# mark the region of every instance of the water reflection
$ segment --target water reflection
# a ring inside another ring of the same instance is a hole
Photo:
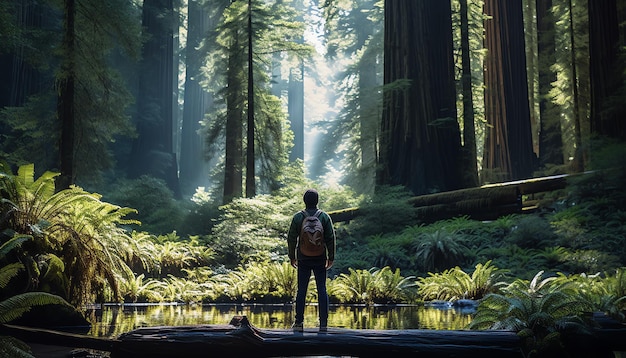
[[[215,305],[140,305],[106,306],[102,308],[93,308],[88,311],[88,317],[92,325],[89,335],[112,337],[139,327],[158,326],[174,326],[204,324],[228,324],[234,315],[246,315],[253,325],[260,328],[285,329],[290,327],[294,319],[294,311],[292,305],[251,305],[217,304]],[[329,326],[353,329],[376,329],[383,330],[406,329],[430,329],[449,330],[466,328],[472,318],[472,314],[453,309],[441,309],[430,307],[407,305],[385,306],[387,305],[376,306],[330,305]],[[305,311],[305,327],[315,327],[317,323],[317,305],[308,305]]]

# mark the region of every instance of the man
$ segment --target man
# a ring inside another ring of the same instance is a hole
[[[297,269],[297,279],[298,285],[296,299],[296,310],[295,321],[292,327],[295,332],[303,332],[303,326],[306,295],[311,272],[314,274],[318,296],[320,332],[325,332],[327,328],[329,305],[328,295],[326,289],[326,271],[332,267],[335,256],[335,234],[333,224],[329,215],[317,208],[319,196],[315,189],[309,189],[304,193],[303,198],[306,209],[295,214],[292,219],[287,238],[291,265]],[[314,256],[305,255],[302,251],[300,240],[303,220],[307,217],[317,215],[323,229],[323,243],[325,247],[322,253]]]

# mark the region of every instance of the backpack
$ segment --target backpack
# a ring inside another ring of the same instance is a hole
[[[319,218],[322,212],[321,210],[317,210],[315,214],[310,216],[307,212],[303,210],[304,217],[301,228],[299,239],[299,248],[303,255],[310,256],[320,256],[325,252],[324,231],[322,224]]]

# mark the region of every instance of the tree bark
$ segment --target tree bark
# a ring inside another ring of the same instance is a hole
[[[75,181],[76,176],[74,159],[75,155],[75,107],[74,103],[75,91],[75,23],[76,7],[75,0],[64,0],[64,7],[65,15],[64,19],[63,54],[61,73],[59,80],[58,112],[58,118],[61,123],[60,152],[60,169],[61,173],[56,182],[56,190],[61,190],[69,188]]]
[[[626,112],[626,106],[619,92],[624,87],[624,64],[619,58],[619,48],[624,45],[624,40],[620,41],[619,23],[625,20],[618,17],[617,0],[588,0],[590,36],[590,66],[591,88],[591,116],[592,132],[609,137],[626,139],[626,123],[624,119]]]
[[[247,100],[247,134],[246,139],[247,143],[246,150],[246,197],[251,198],[256,195],[255,175],[255,127],[254,82],[253,42],[252,13],[252,0],[248,0],[248,25],[247,23],[248,47],[247,55],[248,73]]]
[[[485,66],[485,116],[488,126],[485,142],[483,165],[485,178],[484,182],[497,182],[527,178],[531,176],[535,166],[535,155],[532,149],[532,140],[526,68],[522,6],[520,0],[485,0],[485,14],[491,17],[485,21],[487,54]]]
[[[461,187],[460,132],[456,116],[456,105],[452,51],[451,14],[449,1],[433,0],[416,2],[407,0],[397,1],[387,0],[385,4],[385,65],[384,81],[386,88],[378,163],[377,184],[406,185],[415,195],[457,189]],[[391,90],[389,85],[405,85],[403,89]]]
[[[462,73],[462,79],[463,123],[463,155],[465,166],[463,169],[464,187],[473,187],[479,184],[478,177],[475,119],[474,112],[474,104],[472,94],[472,79],[470,53],[469,34],[468,5],[466,0],[460,0],[461,51]]]
[[[225,169],[223,193],[223,204],[231,202],[236,197],[241,197],[243,188],[242,183],[243,177],[242,173],[243,159],[243,114],[240,82],[238,78],[239,66],[242,62],[238,54],[240,52],[238,48],[239,40],[235,35],[233,45],[230,50],[227,78],[228,83],[227,106],[225,160]]]

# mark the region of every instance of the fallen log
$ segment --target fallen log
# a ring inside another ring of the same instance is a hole
[[[121,342],[111,358],[144,357],[170,357],[183,352],[186,357],[227,356],[281,357],[322,355],[329,356],[375,357],[394,355],[424,357],[523,357],[519,339],[515,333],[503,331],[447,331],[425,330],[355,330],[331,328],[326,332],[320,332],[316,329],[306,329],[302,333],[289,330],[262,330],[252,326],[245,317],[234,317],[231,326],[209,326],[161,327],[140,328],[122,335],[117,339]]]
[[[0,325],[0,335],[9,335],[29,343],[33,343],[74,348],[84,348],[110,352],[110,358],[151,357],[220,357],[224,356],[277,357],[312,356],[345,356],[366,358],[394,355],[428,358],[461,357],[475,358],[496,357],[523,357],[521,339],[512,331],[482,331],[456,330],[452,331],[411,329],[407,330],[357,330],[329,327],[328,332],[320,332],[315,328],[305,329],[303,333],[284,329],[259,329],[250,324],[245,316],[235,316],[229,325],[204,325],[151,327],[139,328],[114,338],[101,338],[37,328],[31,328],[5,324]],[[626,326],[620,322],[609,321],[602,315],[594,315],[594,320],[599,323],[599,328],[593,330],[593,335],[572,336],[568,344],[573,347],[573,357],[605,357],[597,352],[625,351]]]
[[[571,175],[559,175],[484,185],[480,187],[462,189],[451,191],[416,196],[408,199],[409,203],[417,209],[417,221],[427,223],[465,215],[478,220],[492,220],[504,215],[516,213],[529,212],[536,207],[537,202],[531,199],[525,198],[525,196],[562,189],[566,188],[568,178],[575,176],[585,175],[589,173]],[[349,222],[361,214],[361,210],[357,208],[348,208],[340,210],[328,212],[334,222]]]

